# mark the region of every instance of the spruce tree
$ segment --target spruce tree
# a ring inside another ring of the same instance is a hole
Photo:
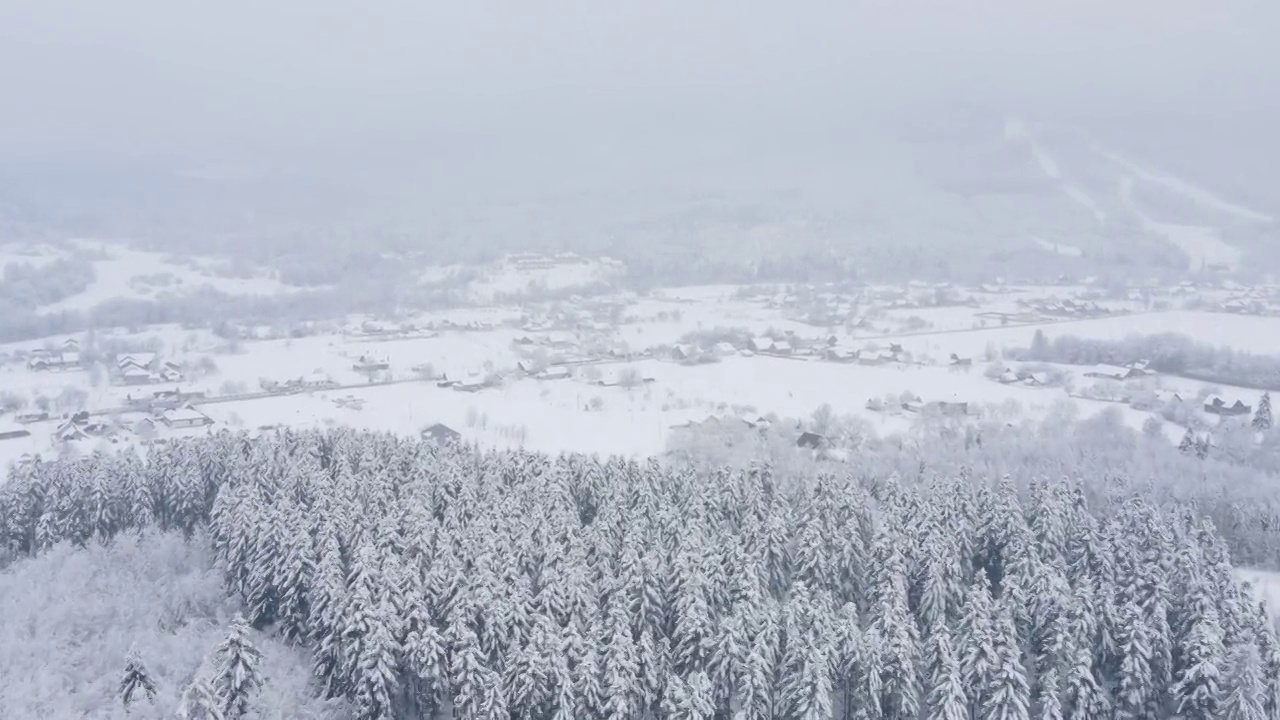
[[[935,622],[926,647],[926,682],[927,720],[968,720],[968,703],[959,661],[951,643],[949,631],[941,622]]]
[[[212,683],[213,690],[220,700],[223,716],[229,720],[238,720],[249,712],[251,696],[261,688],[263,681],[260,671],[261,655],[249,637],[250,629],[244,615],[237,615],[230,626],[228,634],[216,651],[216,668]]]
[[[131,651],[126,660],[126,666],[119,684],[118,693],[124,706],[127,711],[140,691],[149,702],[154,700],[157,691],[155,684],[140,657],[135,651]]]
[[[1030,704],[1030,691],[1026,671],[1021,660],[1021,649],[1012,609],[1007,599],[1002,599],[997,616],[994,640],[995,644],[996,662],[989,680],[988,690],[983,693],[986,699],[982,710],[983,720],[1029,720]]]
[[[1185,454],[1193,454],[1197,449],[1197,440],[1194,431],[1189,427],[1184,434],[1178,446],[1179,451]]]
[[[225,720],[221,703],[202,674],[197,674],[182,696],[177,714],[178,720]]]
[[[1225,679],[1229,687],[1229,692],[1224,702],[1222,720],[1266,720],[1268,716],[1265,709],[1266,699],[1266,690],[1261,661],[1256,644],[1250,641],[1233,648],[1229,661],[1229,673]]]
[[[1252,421],[1252,425],[1253,429],[1260,432],[1264,432],[1271,429],[1273,422],[1270,394],[1266,391],[1260,399]]]

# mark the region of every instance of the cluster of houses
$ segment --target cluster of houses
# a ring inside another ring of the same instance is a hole
[[[1033,300],[1019,300],[1018,305],[1032,310],[1040,315],[1052,317],[1085,318],[1100,317],[1110,314],[1110,310],[1091,300],[1061,299],[1046,298]]]
[[[81,411],[63,419],[54,431],[53,437],[56,442],[69,443],[98,438],[116,442],[121,432],[129,431],[141,436],[153,435],[160,426],[175,430],[204,427],[213,424],[213,419],[199,411],[190,401],[165,409],[154,407],[148,408],[152,413],[131,422],[100,418],[96,419],[86,411]]]
[[[60,371],[80,369],[82,365],[79,341],[73,338],[69,338],[57,349],[40,348],[31,352],[27,364],[28,369],[39,371]]]
[[[155,353],[127,353],[116,357],[115,376],[121,385],[146,385],[160,383],[176,383],[182,381],[184,376],[180,365],[172,361],[159,362]]]
[[[1124,381],[1148,377],[1155,374],[1147,360],[1136,360],[1122,366],[1107,364],[1096,365],[1082,374],[1086,377],[1096,379],[1119,381]]]

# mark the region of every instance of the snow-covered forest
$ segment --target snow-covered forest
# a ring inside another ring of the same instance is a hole
[[[708,472],[648,462],[446,448],[393,436],[342,430],[256,437],[226,433],[154,447],[145,460],[132,452],[35,463],[18,470],[0,490],[0,529],[5,550],[16,558],[65,544],[93,546],[139,530],[184,533],[191,544],[211,540],[226,584],[256,628],[311,652],[319,693],[349,700],[358,717],[575,718],[991,718],[1268,718],[1280,711],[1280,648],[1268,616],[1234,580],[1228,547],[1209,520],[1174,501],[1153,504],[1113,487],[1106,503],[1089,502],[1106,483],[1088,479],[1052,482],[931,475],[780,477],[765,468]],[[196,699],[221,692],[197,676],[190,686],[158,693]],[[247,704],[204,702],[239,718]],[[132,662],[155,665],[142,647]]]

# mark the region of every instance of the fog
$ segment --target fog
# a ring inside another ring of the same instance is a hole
[[[924,123],[936,134],[974,125],[994,134],[1009,115],[1065,125],[1178,166],[1225,176],[1223,162],[1250,164],[1249,177],[1265,174],[1260,158],[1278,156],[1268,129],[1277,121],[1280,78],[1264,69],[1280,65],[1271,37],[1280,25],[1280,10],[1266,2],[989,2],[978,4],[648,0],[644,2],[428,3],[393,0],[370,5],[327,0],[205,4],[128,0],[108,4],[59,0],[6,0],[0,7],[0,84],[6,100],[0,118],[0,199],[37,209],[85,192],[84,206],[134,184],[154,190],[173,177],[225,183],[271,178],[273,194],[298,191],[314,200],[324,183],[327,209],[378,199],[383,214],[392,196],[473,201],[484,194],[520,200],[554,189],[612,188],[621,193],[657,184],[731,195],[771,174],[804,173],[807,197],[831,188],[829,171],[845,172],[866,147]],[[281,214],[299,212],[293,196]]]
[[[527,129],[525,111],[550,124],[581,127],[653,112],[658,123],[751,122],[749,108],[771,115],[806,106],[825,113],[925,100],[961,98],[1050,108],[1108,116],[1146,106],[1227,114],[1274,111],[1280,81],[1270,72],[1279,52],[1270,43],[1280,12],[1264,2],[1197,3],[997,2],[943,6],[934,3],[736,2],[651,1],[618,3],[426,3],[397,0],[370,5],[333,1],[206,4],[130,0],[114,3],[7,0],[0,25],[0,80],[7,100],[0,135],[7,150],[209,154],[289,148],[324,151],[314,145],[373,146],[450,131]]]

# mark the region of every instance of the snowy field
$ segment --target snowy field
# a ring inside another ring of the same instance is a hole
[[[189,264],[181,264],[162,254],[131,249],[120,245],[90,240],[75,240],[68,249],[46,246],[16,250],[11,248],[0,256],[5,265],[14,262],[25,262],[39,266],[81,251],[105,256],[94,260],[95,280],[85,291],[41,308],[45,312],[88,310],[105,301],[116,299],[153,299],[167,293],[178,295],[190,294],[206,286],[230,295],[270,295],[291,292],[298,290],[264,276],[249,278],[220,277],[204,269],[212,265],[209,260],[191,259]]]
[[[234,348],[207,332],[157,326],[132,337],[101,329],[97,337],[158,346],[160,359],[203,368],[178,383],[128,388],[102,381],[100,371],[30,371],[20,360],[0,367],[0,390],[53,400],[82,392],[85,408],[105,415],[134,397],[176,387],[215,399],[254,393],[253,397],[200,404],[217,428],[318,427],[340,424],[412,434],[438,421],[485,445],[640,455],[662,452],[674,426],[715,415],[751,413],[803,418],[825,403],[841,414],[861,416],[882,435],[909,427],[913,414],[867,410],[868,400],[911,394],[926,402],[962,402],[1002,417],[1039,417],[1069,396],[1061,389],[999,384],[984,376],[985,365],[1007,348],[1028,347],[1036,331],[1113,340],[1134,333],[1179,332],[1209,343],[1257,353],[1280,354],[1280,336],[1274,319],[1183,310],[1128,314],[1101,318],[1002,326],[981,312],[1015,312],[1021,302],[1080,297],[1088,288],[1073,286],[957,290],[975,305],[888,309],[867,301],[858,306],[867,321],[855,331],[800,322],[780,301],[787,293],[765,296],[726,285],[666,289],[642,298],[620,293],[603,298],[621,307],[621,324],[566,329],[570,347],[531,346],[534,353],[571,359],[581,355],[585,342],[665,357],[669,347],[691,332],[733,327],[753,334],[787,333],[801,343],[824,341],[830,335],[856,349],[902,345],[910,361],[871,366],[795,358],[733,355],[715,364],[685,365],[658,359],[637,360],[630,367],[651,381],[629,389],[592,383],[600,376],[615,376],[624,366],[614,359],[570,367],[571,379],[541,380],[525,377],[516,366],[532,349],[515,341],[541,333],[520,329],[529,317],[566,302],[520,306],[486,304],[401,317],[389,325],[435,326],[436,333],[406,337],[333,333],[297,339],[245,340]],[[53,438],[56,420],[27,426],[33,435],[0,442],[0,463],[28,453],[54,453],[65,447]],[[425,365],[455,381],[501,376],[501,384],[472,393],[443,388],[418,376]],[[1138,428],[1149,415],[1118,403],[1074,399],[1082,417],[1116,407],[1127,425]],[[267,397],[261,389],[301,378],[324,378],[343,387]],[[61,344],[65,336],[0,346],[9,355]],[[1162,377],[1157,384],[1192,398],[1203,389],[1201,383]],[[372,377],[356,367],[362,357],[386,362],[391,368]],[[958,372],[947,367],[951,353],[974,360],[971,370]],[[1257,391],[1224,387],[1224,395],[1253,403]],[[1092,383],[1076,368],[1064,368],[1081,388]],[[148,255],[113,249],[120,264]],[[209,431],[202,428],[174,431],[160,426],[158,436]],[[345,326],[352,329],[379,318],[346,318]],[[140,272],[167,267],[154,255]],[[81,452],[106,441],[90,440],[75,443]],[[851,301],[833,296],[830,302],[845,308]],[[1123,311],[1126,301],[1111,301],[1107,307]],[[1165,428],[1174,441],[1181,429],[1171,425]],[[267,282],[241,289],[270,290]],[[872,293],[892,293],[893,287],[878,287]],[[126,432],[119,442],[137,441]]]

